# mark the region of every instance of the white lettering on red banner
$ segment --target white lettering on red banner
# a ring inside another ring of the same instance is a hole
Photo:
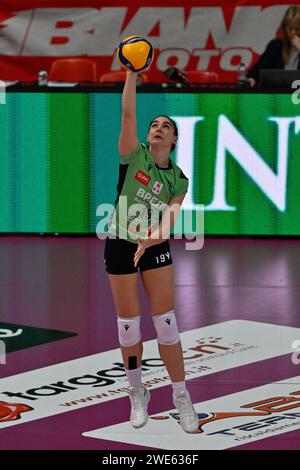
[[[85,2],[81,8],[75,7],[79,2],[74,0],[74,8],[56,7],[42,8],[46,4],[53,6],[54,2],[41,2],[41,8],[22,10],[22,1],[19,9],[10,7],[8,2],[0,7],[0,22],[1,34],[0,38],[1,62],[1,79],[8,80],[36,74],[40,66],[40,57],[48,58],[44,63],[50,66],[54,58],[64,56],[91,56],[97,61],[99,75],[110,70],[119,70],[120,66],[114,55],[117,46],[121,39],[132,34],[142,34],[150,40],[155,49],[155,58],[150,73],[151,80],[159,80],[162,71],[171,65],[186,70],[215,70],[223,81],[232,81],[236,79],[236,71],[241,60],[248,67],[258,55],[262,53],[266,45],[275,35],[287,6],[284,2],[273,1],[268,7],[265,2],[260,5],[249,5],[249,2],[223,2],[222,6],[199,6],[199,2],[191,1],[191,8],[187,8],[183,1],[181,7],[156,6],[141,6],[143,2],[134,2],[129,8],[124,1],[124,6],[107,6],[96,8],[87,7]],[[22,56],[21,64],[12,64],[8,56]],[[13,76],[17,67],[19,77]]]

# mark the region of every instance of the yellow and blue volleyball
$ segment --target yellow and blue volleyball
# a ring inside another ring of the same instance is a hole
[[[129,36],[122,40],[118,47],[117,54],[118,59],[121,64],[124,68],[136,73],[140,72],[148,67],[151,63],[153,59],[153,48],[149,41],[142,37],[138,36]]]

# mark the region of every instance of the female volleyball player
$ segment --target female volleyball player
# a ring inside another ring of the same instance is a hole
[[[141,313],[138,292],[138,268],[150,303],[160,354],[172,381],[174,406],[179,410],[181,428],[187,432],[194,432],[198,427],[198,419],[185,384],[185,375],[182,350],[174,310],[173,268],[168,239],[175,217],[187,191],[188,181],[178,166],[170,160],[170,151],[174,148],[178,138],[176,123],[167,116],[160,115],[151,122],[147,137],[148,145],[139,143],[137,135],[136,112],[136,74],[128,71],[122,97],[122,118],[119,142],[120,165],[119,170],[118,195],[105,246],[105,261],[116,309],[119,340],[127,377],[129,382],[129,393],[131,404],[130,422],[136,429],[146,425],[148,418],[147,406],[150,398],[149,392],[141,383],[141,361],[143,348],[140,327],[140,317]]]

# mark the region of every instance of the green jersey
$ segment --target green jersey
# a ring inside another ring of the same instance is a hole
[[[169,166],[166,168],[162,168],[157,165],[146,145],[141,143],[136,149],[126,156],[120,156],[119,175],[119,179],[117,187],[117,198],[115,202],[115,209],[113,214],[109,223],[109,233],[136,244],[136,238],[148,235],[150,230],[160,222],[162,213],[172,198],[186,193],[188,188],[188,180],[181,170],[173,161],[169,160]]]

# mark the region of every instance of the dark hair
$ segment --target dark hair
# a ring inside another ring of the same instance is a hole
[[[159,117],[163,117],[167,119],[171,122],[174,131],[174,135],[178,137],[178,130],[176,122],[168,116],[166,115],[161,115],[161,114],[152,119],[149,125],[148,132],[149,133],[152,123]],[[172,152],[175,149],[176,145],[177,144],[172,144],[171,149]]]

